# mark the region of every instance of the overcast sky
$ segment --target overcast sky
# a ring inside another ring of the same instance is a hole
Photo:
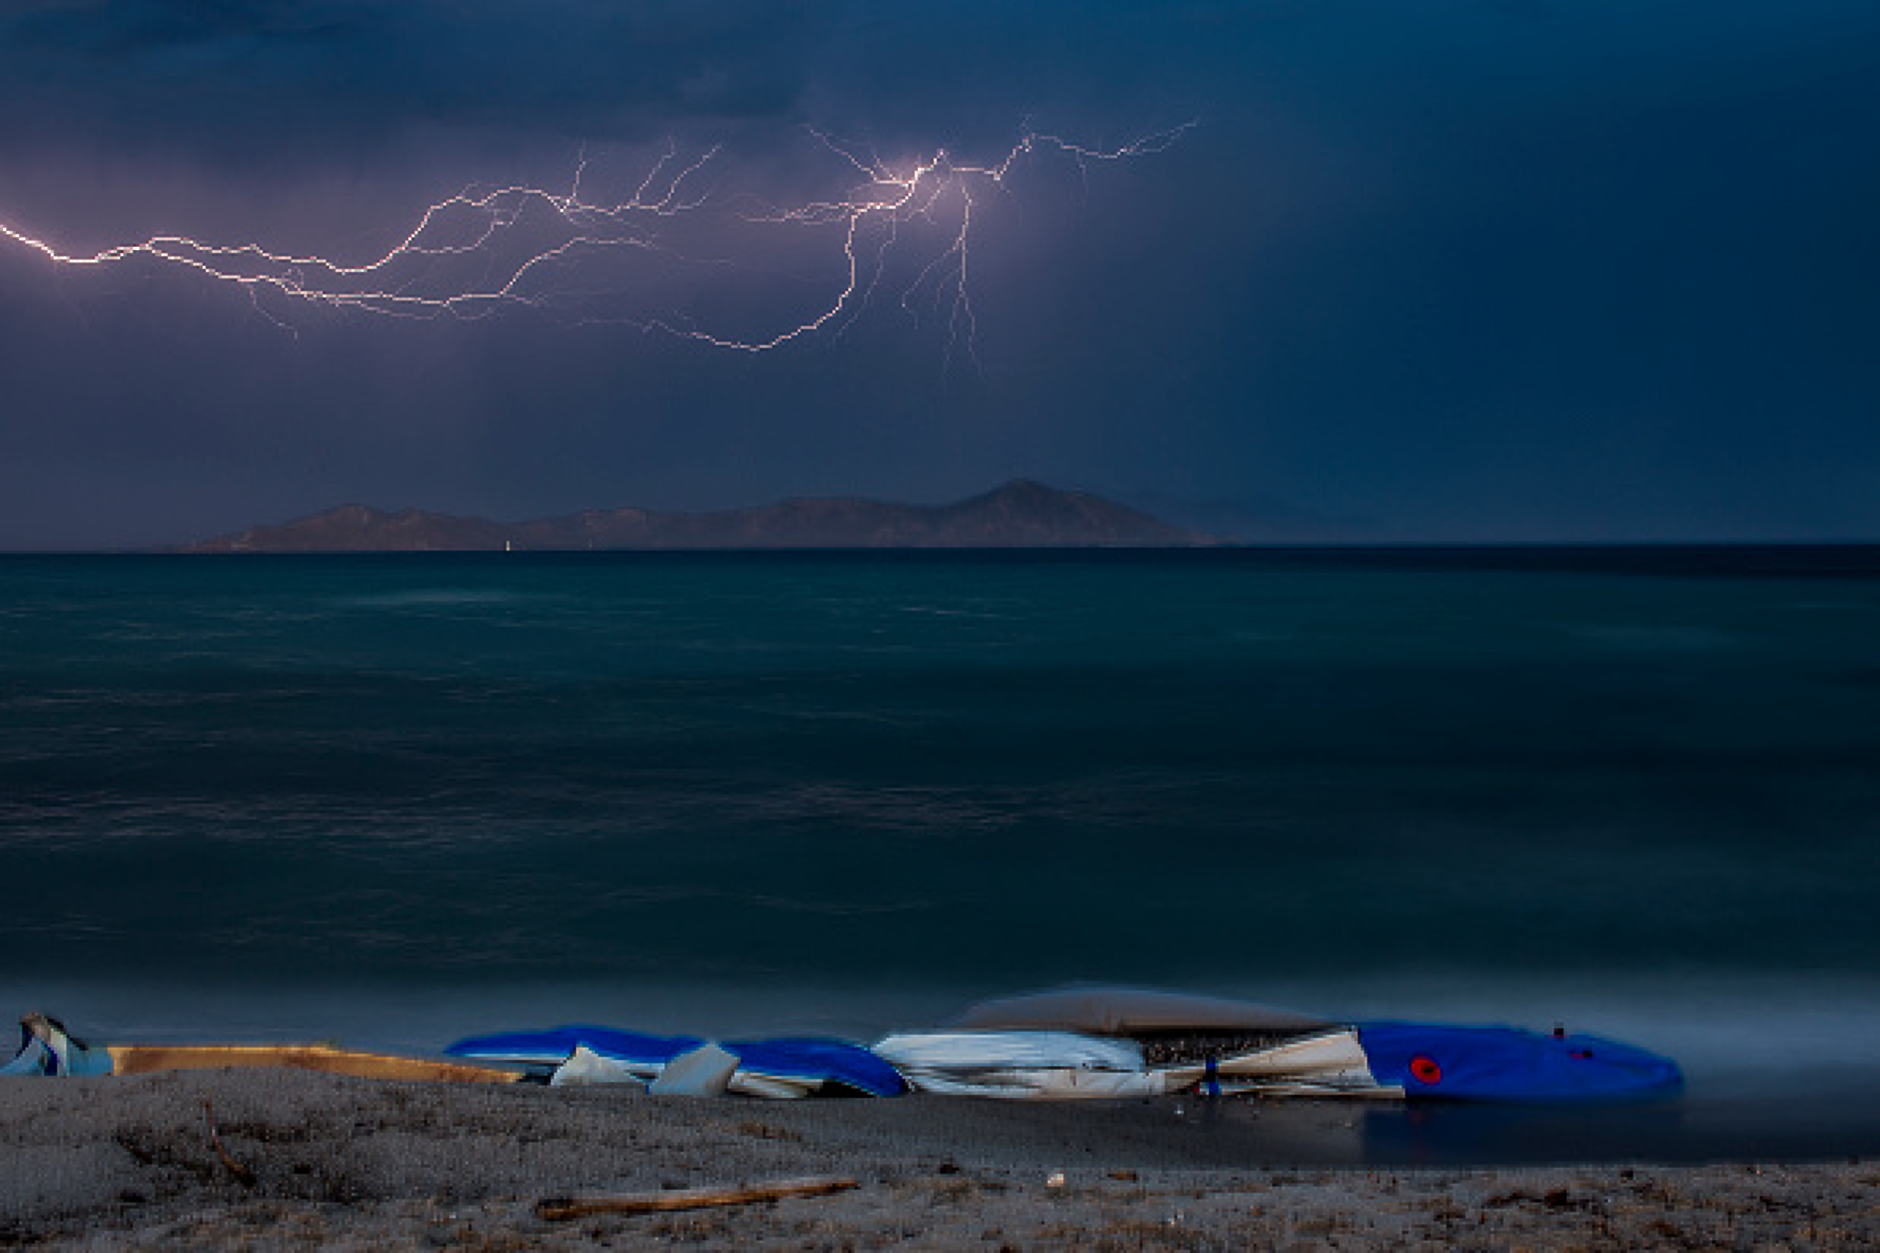
[[[699,509],[830,493],[942,502],[1024,475],[1266,538],[1398,541],[1880,537],[1880,5],[1870,0],[1216,0],[783,3],[778,0],[322,0],[20,0],[0,12],[0,223],[69,259],[168,235],[302,258],[287,268],[234,254],[214,265],[351,297],[376,284],[403,304],[313,301],[144,254],[83,266],[0,236],[0,549],[173,542],[354,501],[516,519],[621,503]],[[541,198],[497,228],[460,205],[415,242],[466,251],[406,258],[366,278],[329,275],[310,259],[356,266],[385,255],[448,195],[524,186],[624,212],[572,223]],[[519,279],[513,299],[435,309],[422,301],[502,285],[527,257],[597,231]],[[987,174],[1031,131],[1105,154],[1190,123],[1176,138],[1113,162],[1037,142],[994,181]],[[903,214],[879,208],[917,163],[949,154]],[[845,298],[851,221],[858,285]]]

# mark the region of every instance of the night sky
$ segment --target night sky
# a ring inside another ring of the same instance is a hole
[[[515,519],[623,504],[706,509],[828,493],[943,502],[1022,476],[1107,495],[1244,538],[1378,542],[1877,538],[1880,519],[1880,5],[1870,0],[1218,0],[781,3],[777,0],[276,0],[22,0],[0,10],[0,223],[74,258],[165,234],[358,265],[393,248],[429,205],[467,188],[541,187],[594,205],[643,198],[615,245],[575,249],[527,272],[516,299],[409,317],[235,285],[148,255],[81,267],[0,237],[0,549],[160,545],[356,501]],[[863,289],[845,303],[844,201],[943,149],[956,166],[996,166],[1029,131],[1106,153],[1189,124],[1177,137],[1113,161],[1035,143],[997,182],[976,178],[965,254],[949,253],[965,202],[935,181],[925,214],[866,218],[856,240]],[[540,200],[481,246],[386,273],[404,296],[486,283],[566,229]],[[691,333],[759,343],[840,305],[826,324],[764,351],[716,346]]]

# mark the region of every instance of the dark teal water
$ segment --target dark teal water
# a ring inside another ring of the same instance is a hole
[[[0,558],[0,991],[39,1002],[58,992],[101,1014],[154,986],[194,1006],[448,1003],[489,1008],[464,1030],[514,1025],[501,989],[611,988],[607,1014],[631,1017],[622,989],[658,985],[667,1017],[689,989],[773,1010],[810,988],[863,1026],[966,996],[1074,979],[1122,980],[1256,994],[1330,1012],[1561,1017],[1771,1067],[1794,1065],[1742,1012],[1801,1024],[1818,1057],[1844,1067],[1880,1050],[1880,555],[1869,549],[1072,555],[673,555],[284,558]],[[147,997],[125,1021],[179,1031]]]

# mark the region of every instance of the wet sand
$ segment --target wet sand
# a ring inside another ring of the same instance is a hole
[[[616,1088],[564,1089],[406,1084],[286,1071],[182,1073],[100,1079],[0,1081],[0,1242],[47,1247],[565,1247],[672,1242],[717,1247],[1317,1248],[1524,1247],[1558,1248],[1869,1247],[1880,1241],[1880,1165],[1860,1162],[1440,1167],[1338,1165],[1364,1115],[1347,1104],[1149,1101],[1038,1105],[937,1098],[793,1102],[657,1099]],[[537,1201],[806,1177],[852,1177],[859,1186],[833,1195],[682,1212],[553,1220],[537,1215]]]

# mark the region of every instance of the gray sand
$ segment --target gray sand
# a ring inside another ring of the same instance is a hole
[[[1880,1165],[1571,1166],[1488,1169],[1263,1168],[1234,1162],[1283,1159],[1289,1136],[1300,1145],[1351,1126],[1345,1105],[1239,1106],[1231,1117],[1210,1116],[1178,1102],[1024,1105],[940,1098],[797,1102],[655,1099],[616,1089],[410,1085],[286,1071],[170,1074],[113,1079],[0,1081],[0,1129],[7,1166],[0,1174],[0,1242],[75,1247],[546,1247],[669,1242],[738,1247],[1303,1248],[1393,1247],[1806,1248],[1873,1247],[1880,1239]],[[839,1195],[671,1214],[548,1221],[535,1215],[536,1200],[811,1176],[852,1175],[862,1186]],[[204,1101],[211,1102],[223,1149],[254,1181],[241,1182],[213,1146]]]

